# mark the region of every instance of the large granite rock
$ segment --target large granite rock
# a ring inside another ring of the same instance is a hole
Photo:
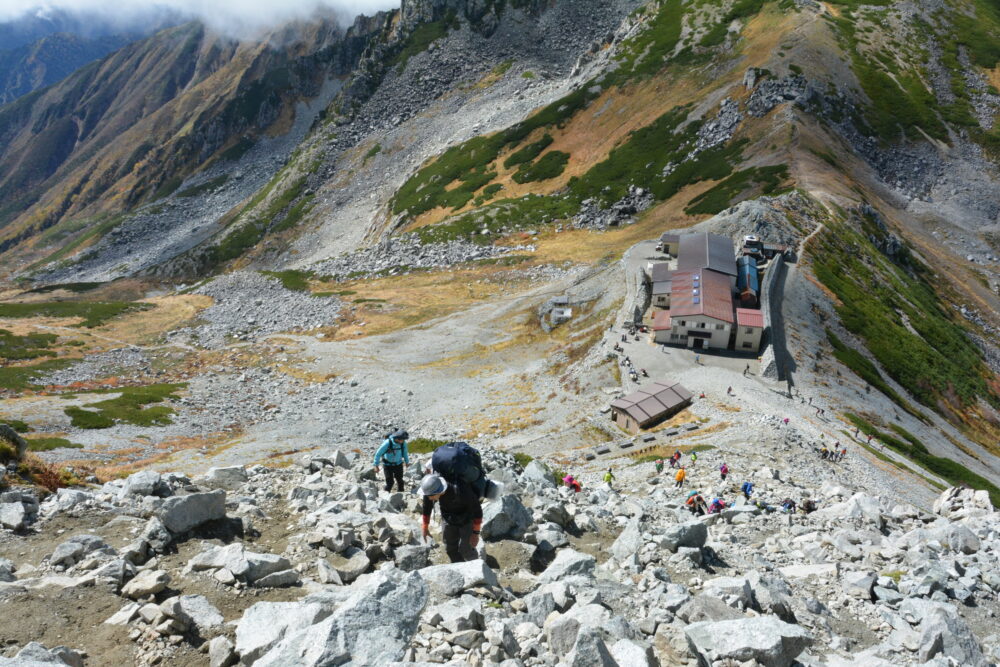
[[[374,574],[366,585],[339,607],[333,615],[314,625],[287,635],[255,663],[255,667],[315,667],[330,665],[348,666],[379,665],[401,660],[416,630],[420,616],[427,602],[429,590],[419,573],[404,573],[395,569]]]
[[[222,489],[205,493],[194,493],[187,495],[170,497],[164,501],[159,513],[159,517],[166,529],[175,534],[185,533],[207,522],[225,518],[225,501],[226,493]]]
[[[498,501],[492,501],[484,507],[481,537],[486,540],[496,540],[508,538],[515,539],[521,538],[532,522],[532,515],[515,495],[505,495]]]
[[[812,637],[807,631],[799,626],[786,623],[774,616],[763,616],[714,622],[710,621],[695,623],[686,627],[684,631],[691,651],[706,664],[727,660],[741,662],[753,660],[770,667],[789,667],[800,653],[812,644]]]

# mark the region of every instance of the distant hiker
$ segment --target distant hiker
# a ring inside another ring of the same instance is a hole
[[[814,500],[810,499],[804,499],[800,508],[806,515],[817,510],[817,506]],[[794,512],[795,510],[794,504],[793,502],[791,511]]]
[[[400,429],[388,435],[377,451],[374,458],[375,473],[377,473],[380,465],[384,466],[385,482],[385,490],[391,493],[395,481],[399,491],[403,491],[403,473],[404,467],[409,465],[407,441],[409,437],[405,430]]]
[[[733,394],[732,387],[730,386],[728,387],[727,388],[727,395],[731,395]]]
[[[640,369],[641,375],[644,377],[648,378],[649,376],[646,370],[643,368],[644,369]]]
[[[781,506],[782,511],[790,513],[794,513],[796,510],[796,504],[791,498],[787,498],[782,501]]]
[[[750,370],[750,364],[748,363],[745,368],[743,372],[743,376],[746,376]]]
[[[828,458],[829,451],[826,447],[822,447],[820,451],[821,458],[825,460]]]
[[[685,468],[682,465],[675,475],[675,488],[682,488],[683,484],[686,474]]]
[[[690,456],[690,460],[689,465],[692,466],[696,463],[698,457],[697,456],[697,451],[693,451]]]
[[[707,506],[703,497],[696,491],[692,491],[688,496],[685,502],[688,509],[692,514],[703,515],[707,513]]]
[[[655,463],[655,467],[657,475],[661,474],[663,470],[664,464],[664,463],[662,459],[658,459]]]
[[[809,397],[808,400],[808,405],[812,406],[812,397]]]
[[[741,486],[741,491],[746,499],[749,500],[753,492],[753,485],[750,481],[745,481]]]
[[[854,437],[857,438],[859,437],[859,429],[857,426],[854,430]]]
[[[762,511],[768,513],[772,513],[775,511],[775,507],[768,504],[761,498],[757,498],[752,501],[752,504]]]
[[[424,477],[420,486],[420,493],[423,497],[422,518],[422,535],[425,540],[430,537],[430,518],[435,503],[439,503],[442,520],[442,535],[447,555],[452,563],[476,560],[478,556],[476,549],[479,543],[480,532],[483,516],[482,508],[479,497],[469,484],[450,485],[442,476],[432,473]]]
[[[700,354],[696,354],[695,357],[695,362],[696,364],[700,364]]]
[[[563,482],[566,487],[571,489],[578,494],[582,489],[581,485],[572,475],[568,474],[567,476],[563,478]]]
[[[608,469],[603,478],[603,480],[611,489],[615,478],[611,468]]]
[[[729,469],[728,464],[724,463],[719,468],[720,472],[721,480],[725,481],[729,473]]]
[[[847,453],[847,449],[846,448],[842,448],[840,453],[839,460],[841,460],[841,461],[845,458]]]
[[[726,508],[726,504],[719,498],[714,498],[708,509],[708,514],[715,514],[720,512]]]
[[[870,445],[873,436],[870,433],[867,437],[867,444]]]
[[[703,392],[701,392],[699,396],[700,399],[705,399],[706,397],[705,393]]]
[[[785,426],[788,426],[790,419],[787,417],[782,420]]]

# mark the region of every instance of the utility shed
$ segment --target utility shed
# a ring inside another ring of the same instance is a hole
[[[661,235],[660,240],[660,244],[664,252],[676,257],[679,251],[680,234],[668,232]]]
[[[652,305],[661,308],[670,308],[670,297],[672,289],[672,279],[674,273],[667,262],[655,263],[651,268],[650,275]]]
[[[653,382],[653,383],[623,398],[611,402],[612,421],[631,433],[636,434],[642,429],[651,427],[667,419],[690,405],[693,395],[679,383],[667,380]]]

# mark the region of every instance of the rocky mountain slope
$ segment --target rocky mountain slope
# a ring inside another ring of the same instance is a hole
[[[1000,657],[995,622],[998,607],[997,515],[985,494],[948,488],[927,511],[857,489],[868,481],[860,461],[826,462],[814,455],[819,443],[792,426],[755,450],[721,447],[690,465],[689,487],[733,502],[734,481],[719,482],[716,464],[728,461],[735,478],[756,483],[751,502],[741,497],[719,513],[692,515],[668,475],[656,475],[651,464],[619,470],[614,489],[600,482],[598,468],[577,472],[585,491],[576,494],[558,486],[546,465],[487,450],[485,465],[506,494],[485,506],[480,561],[443,565],[441,547],[419,539],[417,497],[380,491],[364,452],[323,451],[304,456],[291,469],[215,467],[199,478],[146,471],[87,490],[61,490],[41,503],[29,492],[6,492],[0,510],[3,526],[19,532],[0,532],[0,595],[7,659],[12,667],[36,664],[319,665],[331,664],[580,665],[618,666],[719,664],[824,665],[992,664]],[[776,506],[784,499],[818,503],[812,514],[787,512]],[[804,455],[767,467],[752,461],[791,451]],[[414,461],[407,483],[418,482],[420,466]]]
[[[245,45],[209,32],[203,25],[189,24],[167,29],[143,41],[131,44],[50,87],[3,107],[0,113],[0,151],[7,166],[0,181],[0,221],[3,225],[0,251],[35,242],[44,231],[61,239],[78,232],[89,236],[109,228],[108,218],[175,191],[187,175],[213,161],[230,161],[244,154],[267,131],[284,136],[294,123],[295,105],[328,91],[328,81],[350,71],[371,33],[379,31],[379,22],[360,22],[345,31],[332,20],[278,30],[265,41]]]
[[[31,44],[17,48],[0,50],[0,104],[9,103],[24,95],[57,82],[83,66],[105,56],[132,41],[136,38],[125,34],[94,38],[84,38],[76,35],[63,33],[44,37]]]
[[[400,8],[342,29],[326,23],[280,29],[269,44],[232,43],[187,24],[125,49],[34,99],[0,108],[19,117],[0,176],[10,196],[39,195],[35,204],[10,203],[3,267],[16,280],[0,286],[0,419],[24,435],[23,445],[0,448],[6,487],[0,496],[0,625],[6,658],[79,664],[361,664],[649,665],[664,664],[867,665],[996,663],[1000,411],[996,119],[1000,21],[990,3],[715,2],[406,0]],[[640,274],[664,231],[687,229],[773,241],[793,248],[768,289],[769,333],[761,357],[702,354],[627,334],[643,295]],[[368,462],[385,431],[403,424],[421,453],[454,438],[479,446],[507,495],[488,505],[484,560],[452,567],[417,537],[414,465],[404,494],[381,494]],[[608,402],[651,381],[625,372],[630,365],[685,385],[698,397],[689,408],[641,437],[628,437],[607,418]],[[94,125],[46,177],[29,165],[60,118],[78,128]],[[720,513],[695,518],[683,506],[692,489],[730,505]],[[680,449],[689,477],[680,489],[652,461]],[[572,305],[573,318],[557,327],[546,317],[558,297]],[[809,515],[777,509],[785,498],[819,504]],[[102,107],[108,76],[130,93]],[[576,496],[554,483],[569,471],[584,482]],[[152,93],[186,67],[189,75],[167,96]],[[171,73],[143,60],[152,51],[174,59]],[[120,171],[148,133],[150,154]],[[849,450],[839,463],[818,453],[833,446]],[[754,481],[753,504],[739,494],[743,481]]]

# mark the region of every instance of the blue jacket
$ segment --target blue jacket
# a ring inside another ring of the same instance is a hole
[[[382,444],[377,451],[374,458],[374,465],[399,465],[403,463],[409,464],[408,449],[406,441],[399,443],[388,437]]]

